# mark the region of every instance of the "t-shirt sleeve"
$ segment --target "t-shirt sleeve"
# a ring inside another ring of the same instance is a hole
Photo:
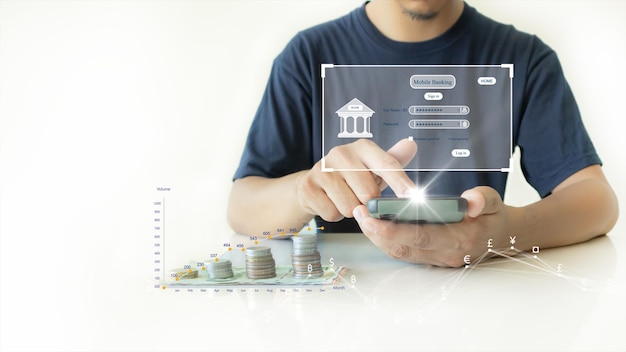
[[[235,172],[234,179],[242,178],[248,176],[260,176],[274,178],[312,167],[311,138],[311,86],[301,69],[306,66],[297,55],[297,40],[293,39],[274,61],[270,75],[261,102],[251,125],[239,166]]]
[[[525,102],[520,125],[518,144],[521,151],[521,168],[528,182],[537,190],[541,197],[547,197],[554,188],[572,174],[588,166],[601,163],[584,125],[574,96],[564,76],[562,68],[555,52],[536,38],[535,53],[532,57],[526,79],[524,97]]]

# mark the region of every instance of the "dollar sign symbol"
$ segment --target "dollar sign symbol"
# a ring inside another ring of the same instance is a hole
[[[329,265],[330,267],[334,267],[334,259],[332,256],[329,260],[330,265],[329,263]]]

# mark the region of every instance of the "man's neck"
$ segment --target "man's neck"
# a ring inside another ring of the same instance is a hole
[[[428,19],[421,18],[411,15],[410,10],[402,7],[400,3],[394,0],[374,0],[366,5],[366,12],[368,17],[379,31],[384,35],[390,39],[401,42],[420,42],[432,39],[437,37],[444,33],[454,25],[461,15],[463,11],[464,5],[463,1],[457,0],[450,1],[439,8],[435,8],[436,15],[432,18]]]

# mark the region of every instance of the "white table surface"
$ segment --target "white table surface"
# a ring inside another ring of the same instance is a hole
[[[533,253],[475,263],[466,268],[452,269],[409,264],[388,258],[361,234],[321,234],[319,248],[323,263],[347,266],[348,270],[334,286],[273,286],[216,288],[160,292],[149,297],[150,304],[162,304],[160,318],[170,334],[151,337],[157,349],[264,350],[358,350],[402,350],[501,351],[505,350],[534,351],[576,350],[593,351],[626,350],[625,250],[623,220],[610,234],[579,245],[539,251],[536,259]],[[277,264],[288,264],[291,240],[272,240],[262,243],[271,247]],[[183,338],[185,331],[182,326],[197,334],[197,339]],[[233,260],[238,266],[238,257],[233,255]]]

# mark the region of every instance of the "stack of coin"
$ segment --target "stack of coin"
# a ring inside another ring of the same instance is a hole
[[[262,279],[275,277],[276,273],[275,262],[272,256],[270,247],[250,247],[246,249],[246,269],[247,277],[251,279]]]
[[[232,269],[232,265],[231,260],[223,259],[216,262],[209,262],[206,267],[209,279],[224,279],[229,278],[235,276]]]
[[[321,266],[320,255],[317,248],[317,235],[311,234],[300,234],[300,235],[292,237],[293,245],[292,259],[293,275],[296,278],[318,278],[323,276],[323,270]]]

